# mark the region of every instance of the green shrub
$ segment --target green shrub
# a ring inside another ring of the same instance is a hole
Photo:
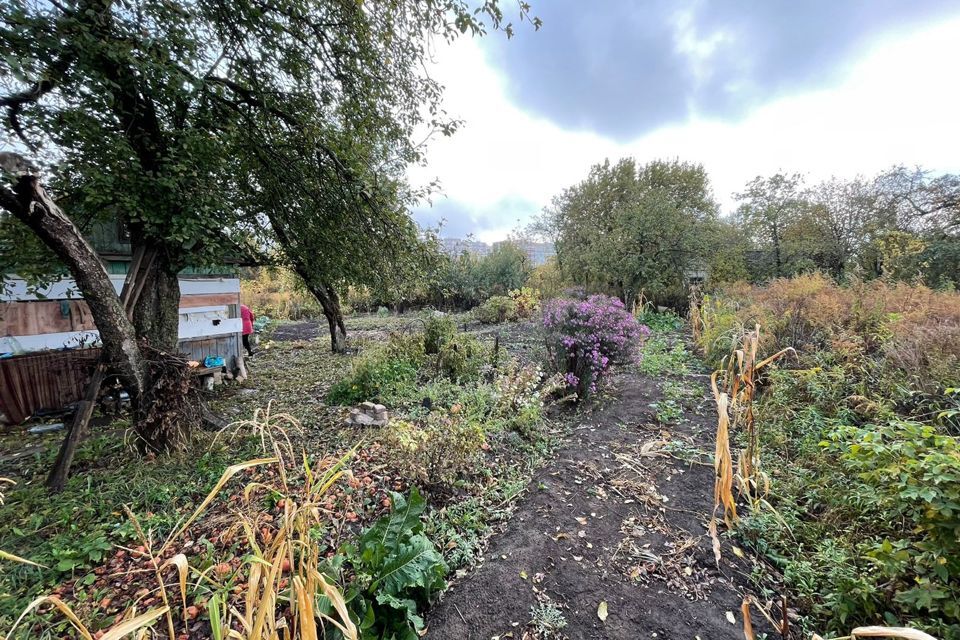
[[[456,323],[452,317],[448,315],[432,314],[426,318],[423,338],[426,354],[438,354],[446,345],[452,341],[457,332],[457,328]]]
[[[465,333],[458,333],[441,350],[437,357],[437,370],[439,374],[457,382],[465,382],[478,379],[485,364],[487,364],[488,351],[475,336]]]
[[[409,362],[417,367],[422,367],[426,360],[426,354],[429,353],[425,344],[425,337],[423,333],[419,332],[413,332],[409,333],[392,333],[389,338],[386,347],[386,357],[390,359]]]
[[[360,357],[354,364],[349,374],[331,387],[326,400],[329,404],[350,405],[369,400],[386,401],[393,397],[408,393],[408,389],[414,385],[418,372],[417,364],[409,360],[392,358],[383,350]]]
[[[518,305],[516,301],[510,297],[506,296],[493,296],[474,310],[474,317],[480,322],[484,324],[497,324],[518,320]]]
[[[448,412],[434,411],[421,423],[393,420],[383,430],[378,440],[391,466],[403,477],[438,490],[450,490],[460,481],[475,473],[479,465],[479,458],[486,443],[486,434],[480,424],[463,416],[459,409]]]
[[[661,312],[649,305],[645,305],[641,312],[637,314],[637,321],[641,324],[648,326],[654,333],[661,333],[677,331],[681,329],[683,325],[683,320],[674,312],[669,310]]]
[[[838,497],[863,507],[861,516],[870,528],[870,535],[858,544],[858,551],[871,567],[868,576],[891,609],[904,613],[906,618],[940,618],[953,633],[960,633],[960,446],[956,438],[938,433],[934,427],[913,422],[896,421],[879,426],[837,426],[823,446],[828,452],[838,456],[848,482]]]
[[[534,289],[527,287],[521,287],[523,288],[511,290],[507,295],[517,304],[517,318],[530,319],[539,310],[540,304],[540,292]]]
[[[348,566],[356,578],[345,597],[360,629],[362,638],[390,638],[414,640],[424,633],[424,621],[420,614],[423,608],[438,593],[446,587],[445,577],[449,569],[433,544],[422,532],[421,516],[427,505],[417,490],[412,488],[408,500],[398,493],[391,493],[391,513],[379,520],[362,534],[357,545],[345,545],[332,563],[335,569]],[[330,603],[326,601],[319,604],[329,607]]]

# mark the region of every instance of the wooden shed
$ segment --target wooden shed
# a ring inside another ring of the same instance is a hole
[[[57,410],[78,400],[98,352],[99,335],[88,307],[71,279],[63,279],[39,291],[31,291],[25,281],[15,276],[5,276],[6,291],[0,293],[0,413],[7,422],[19,423],[40,410]],[[230,369],[236,367],[241,348],[240,282],[230,268],[199,270],[189,269],[180,274],[179,350],[193,359],[201,361],[208,356],[221,356]],[[125,237],[114,226],[106,225],[91,233],[91,240],[103,257],[117,292],[121,291],[130,261],[130,249]]]

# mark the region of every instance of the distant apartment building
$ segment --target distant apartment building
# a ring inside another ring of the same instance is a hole
[[[489,244],[479,241],[469,239],[449,238],[440,238],[441,250],[448,255],[453,256],[458,256],[464,252],[479,256],[486,256],[491,252],[492,248]]]
[[[520,248],[527,256],[531,266],[535,267],[543,265],[549,258],[555,256],[556,252],[553,243],[547,242],[536,242],[521,240],[508,240],[494,243],[494,248],[500,245],[508,242],[513,244]]]
[[[478,256],[485,256],[490,254],[492,250],[506,243],[511,243],[519,247],[527,256],[531,266],[535,267],[543,264],[551,257],[556,255],[553,243],[509,240],[496,242],[491,245],[477,240],[453,238],[441,238],[440,241],[443,252],[451,256],[457,256],[465,252]]]

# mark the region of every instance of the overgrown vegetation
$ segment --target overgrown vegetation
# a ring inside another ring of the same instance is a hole
[[[300,278],[289,269],[276,267],[252,269],[241,279],[241,298],[254,312],[257,316],[266,316],[275,320],[292,320],[315,319],[322,316],[322,310],[318,302],[306,288]]]
[[[47,568],[4,564],[0,586],[6,596],[0,609],[0,624],[7,628],[37,594],[52,592],[75,610],[92,634],[116,623],[133,602],[143,611],[158,603],[158,592],[139,593],[138,573],[142,530],[150,540],[164,540],[194,511],[236,457],[281,456],[287,465],[238,475],[249,489],[230,481],[185,533],[182,546],[170,545],[166,558],[184,552],[189,576],[203,572],[208,578],[189,579],[185,615],[175,593],[169,593],[175,626],[202,624],[201,636],[217,628],[242,628],[240,619],[294,598],[299,570],[269,576],[281,552],[275,540],[292,513],[308,513],[311,504],[301,496],[306,483],[320,481],[298,467],[302,449],[341,451],[361,437],[366,443],[341,466],[346,473],[317,498],[322,517],[309,528],[310,546],[319,556],[313,583],[301,585],[310,591],[341,583],[347,613],[360,637],[415,637],[425,607],[443,584],[441,566],[470,567],[482,552],[493,525],[505,518],[535,464],[544,457],[550,442],[544,406],[557,386],[536,364],[517,361],[502,344],[495,359],[489,343],[459,330],[454,317],[430,314],[421,322],[381,321],[393,331],[381,344],[356,343],[362,350],[352,366],[316,343],[265,341],[257,358],[260,389],[231,389],[214,403],[215,408],[244,416],[275,396],[274,409],[236,423],[212,439],[201,435],[191,448],[210,446],[207,454],[161,457],[139,468],[132,492],[123,478],[126,452],[116,434],[109,433],[83,444],[77,456],[78,476],[71,479],[59,500],[51,504],[43,489],[27,481],[5,490],[4,517],[12,526],[0,532],[0,549],[32,559]],[[378,398],[390,402],[390,425],[366,434],[339,429],[343,409],[318,403],[342,388],[350,392],[349,402]],[[15,637],[62,633],[71,624],[45,604],[29,614]],[[382,577],[414,547],[432,559],[430,566],[389,580]],[[411,513],[403,528],[373,523],[387,505],[402,510],[405,499]],[[49,453],[16,467],[16,476],[22,479],[42,470]],[[328,469],[337,459],[307,457],[313,470]],[[317,599],[317,612],[336,617],[330,598]],[[413,485],[422,488],[427,502],[414,491],[409,499],[398,495]],[[238,604],[256,589],[256,610]],[[277,412],[286,405],[303,423]],[[258,588],[251,583],[255,566],[261,567]],[[396,537],[374,543],[387,528]],[[135,526],[122,505],[141,518]],[[247,545],[252,532],[259,552]],[[242,503],[242,520],[231,512]],[[156,618],[165,626],[165,611]],[[265,590],[272,583],[275,597]]]
[[[952,393],[960,363],[960,298],[954,292],[935,292],[921,285],[875,281],[839,285],[821,275],[776,280],[765,287],[735,286],[704,298],[700,344],[715,363],[736,344],[746,328],[760,324],[758,359],[792,347],[799,360],[763,377],[763,388],[755,405],[757,429],[753,446],[746,432],[730,434],[744,447],[752,447],[770,482],[767,504],[758,503],[740,522],[738,532],[770,560],[810,617],[810,629],[838,631],[860,623],[912,624],[947,638],[960,633],[960,565],[956,564],[960,511],[960,458]]]

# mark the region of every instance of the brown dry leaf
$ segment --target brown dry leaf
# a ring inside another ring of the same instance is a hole
[[[755,640],[755,637],[752,626],[752,621],[750,611],[750,599],[745,597],[742,603],[741,610],[743,617],[743,627],[745,640]]]
[[[597,611],[598,618],[602,621],[606,620],[608,616],[608,606],[606,601],[602,601],[599,605]]]
[[[870,626],[855,628],[851,633],[852,638],[861,637],[889,637],[904,638],[908,640],[936,640],[934,637],[921,631],[915,629],[899,627]]]
[[[718,534],[715,515],[711,514],[710,520],[708,528],[712,543],[712,547],[715,559],[716,565],[719,569],[719,565],[721,557],[721,546]]]

